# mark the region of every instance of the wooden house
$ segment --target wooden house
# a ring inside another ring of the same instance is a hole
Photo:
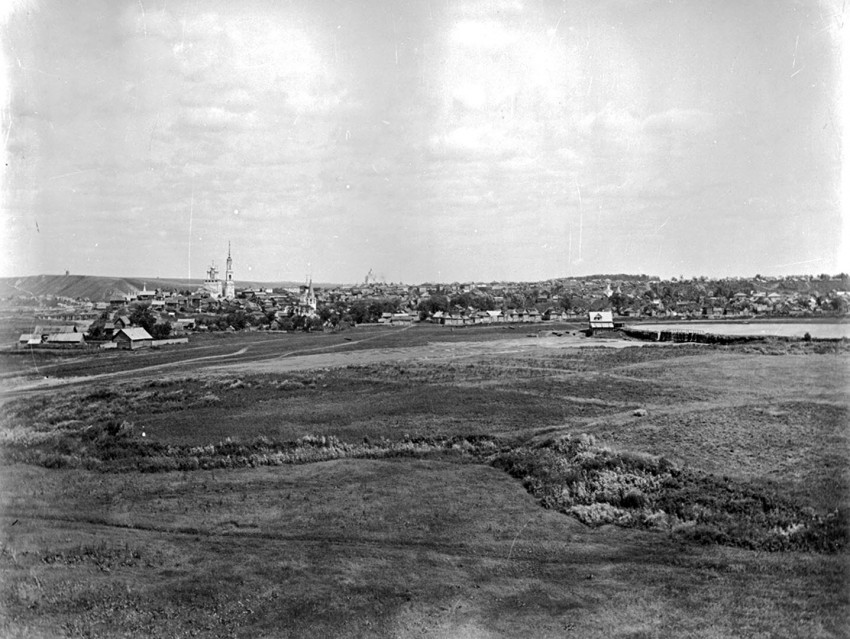
[[[591,330],[604,329],[614,329],[613,311],[590,311],[588,315],[589,326]]]
[[[61,333],[55,333],[48,335],[44,343],[52,346],[61,347],[80,347],[85,346],[84,336],[82,333],[70,332],[63,332]]]
[[[148,347],[152,344],[153,338],[144,328],[138,327],[132,328],[122,328],[116,331],[112,339],[119,349],[130,350],[136,350],[140,348]]]

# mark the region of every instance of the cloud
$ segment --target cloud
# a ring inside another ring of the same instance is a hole
[[[651,134],[669,135],[684,132],[698,133],[709,130],[716,125],[716,115],[699,109],[676,108],[653,114],[644,119],[642,126],[643,130]]]
[[[252,113],[238,113],[215,106],[207,107],[189,107],[182,112],[179,122],[180,126],[196,127],[211,131],[220,131],[249,128],[257,123],[257,116]]]
[[[462,20],[456,23],[451,34],[451,39],[454,44],[467,48],[489,50],[502,49],[517,42],[519,34],[515,31],[511,30],[499,21],[493,20],[482,20]]]
[[[459,126],[442,135],[432,138],[432,150],[453,153],[485,154],[489,156],[501,156],[514,154],[521,150],[523,145],[520,140],[489,124],[484,123],[476,126]]]
[[[454,8],[460,14],[465,16],[476,17],[500,15],[514,15],[522,13],[525,8],[524,3],[519,0],[467,0],[459,3]]]

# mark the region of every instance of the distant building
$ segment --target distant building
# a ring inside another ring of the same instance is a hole
[[[235,298],[235,284],[233,278],[232,260],[231,255],[230,243],[228,241],[228,254],[226,264],[224,287],[224,299],[231,300]]]
[[[141,291],[137,291],[135,295],[138,301],[150,301],[154,299],[156,295],[156,291],[150,291],[146,289],[146,284],[143,284],[143,288]]]
[[[314,315],[317,309],[317,299],[310,279],[307,285],[302,292],[299,299],[299,312],[303,315]]]
[[[231,300],[235,298],[235,283],[233,279],[233,273],[230,243],[228,243],[228,255],[226,261],[225,278],[223,282],[218,276],[219,271],[213,262],[207,271],[207,276],[204,281],[202,290],[210,297],[214,299],[223,299]]]
[[[84,336],[82,333],[68,332],[63,333],[57,333],[48,335],[44,343],[55,346],[66,347],[85,346]]]
[[[208,293],[212,298],[218,299],[222,297],[223,288],[221,280],[218,277],[218,271],[213,262],[207,272],[207,278],[205,278],[203,285],[204,291]]]
[[[40,333],[26,333],[20,335],[19,340],[19,345],[23,346],[32,345],[37,345],[42,343],[42,337]]]
[[[112,339],[119,349],[134,350],[150,346],[153,338],[144,328],[138,327],[132,328],[122,328],[116,331]]]
[[[588,313],[589,326],[591,330],[604,329],[614,329],[613,311],[592,311]]]
[[[391,314],[389,322],[392,325],[408,325],[412,324],[415,318],[411,315],[405,312]]]

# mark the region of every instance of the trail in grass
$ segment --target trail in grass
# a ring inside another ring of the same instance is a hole
[[[111,380],[122,377],[129,377],[138,378],[152,373],[175,368],[184,368],[193,364],[225,361],[245,355],[256,345],[248,345],[234,352],[211,355],[170,362],[149,365],[123,371],[119,371],[69,378],[47,378],[14,388],[4,392],[3,396],[12,396],[17,393],[31,392],[49,388],[62,388],[107,378]],[[383,336],[379,334],[357,340],[348,341],[343,343],[291,350],[280,353],[251,353],[248,362],[283,359],[351,346],[377,339]],[[400,331],[409,330],[406,326]]]

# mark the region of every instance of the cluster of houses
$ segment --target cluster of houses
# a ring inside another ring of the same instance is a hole
[[[535,308],[525,309],[489,310],[481,311],[471,309],[464,311],[446,312],[438,311],[429,315],[428,320],[433,323],[451,326],[509,323],[538,323],[544,321],[568,321],[576,318],[577,316],[562,309],[549,309],[543,312]]]
[[[33,308],[34,317],[44,326],[21,336],[20,345],[62,348],[85,345],[86,325],[97,320],[103,326],[97,339],[114,343],[116,348],[139,348],[154,341],[142,328],[130,325],[129,316],[134,306],[147,305],[160,321],[170,323],[173,335],[189,330],[222,329],[232,328],[223,318],[237,315],[244,321],[234,326],[288,331],[293,318],[326,319],[331,308],[338,319],[358,307],[375,306],[372,301],[393,302],[352,321],[372,321],[391,326],[404,326],[420,321],[447,326],[558,321],[574,321],[591,313],[610,312],[623,317],[726,318],[779,315],[798,316],[825,314],[847,314],[850,310],[850,280],[843,274],[838,276],[767,278],[709,280],[705,278],[663,280],[644,276],[632,276],[560,278],[537,283],[483,282],[408,285],[380,282],[368,277],[360,284],[341,286],[314,286],[310,281],[302,285],[272,288],[252,286],[236,289],[234,282],[229,250],[224,282],[212,268],[204,286],[192,292],[185,290],[149,290],[146,285],[132,293],[114,293],[104,301],[54,299],[48,309],[42,305]]]
[[[185,337],[179,337],[187,331],[194,328],[194,319],[173,319],[172,330],[177,339],[155,340],[144,327],[133,325],[128,315],[114,312],[109,314],[107,320],[100,329],[96,339],[91,336],[92,321],[78,321],[73,324],[36,326],[31,332],[21,334],[18,340],[18,347],[59,348],[67,348],[84,347],[88,345],[96,345],[102,348],[115,348],[127,350],[135,350],[163,343],[187,341]]]
[[[464,323],[483,323],[489,321],[535,321],[533,312],[550,315],[563,313],[569,319],[591,311],[613,309],[623,316],[642,317],[745,317],[755,315],[804,315],[841,311],[850,305],[850,291],[835,290],[823,295],[802,291],[767,291],[749,290],[720,295],[698,290],[664,296],[661,291],[669,287],[661,281],[619,282],[592,280],[567,280],[555,288],[522,284],[511,285],[461,284],[408,286],[379,284],[352,286],[315,287],[311,284],[276,289],[249,287],[236,290],[233,298],[220,298],[205,292],[186,294],[145,288],[133,294],[115,294],[106,302],[97,302],[68,300],[56,308],[36,311],[36,318],[42,320],[76,321],[96,318],[108,311],[121,311],[133,304],[148,304],[152,311],[165,315],[215,313],[224,308],[275,314],[281,316],[293,314],[314,315],[318,307],[329,305],[350,305],[362,300],[393,298],[399,301],[399,307],[413,314],[419,305],[439,295],[450,298],[465,294],[488,300],[490,306],[502,309],[503,316],[520,315],[515,319],[489,320],[482,315],[470,321],[468,308],[453,308],[449,315],[464,315]],[[457,323],[459,318],[437,316],[438,323]],[[525,303],[527,310],[506,308],[512,302]]]
[[[86,340],[85,332],[80,332],[78,325],[67,325],[63,326],[36,327],[31,333],[21,334],[18,341],[19,347],[57,348],[77,348],[84,347],[89,344]],[[126,326],[120,327],[110,332],[108,340],[97,342],[101,345],[106,344],[113,348],[133,350],[150,346],[154,343],[153,337],[143,328],[130,326],[128,321]]]

